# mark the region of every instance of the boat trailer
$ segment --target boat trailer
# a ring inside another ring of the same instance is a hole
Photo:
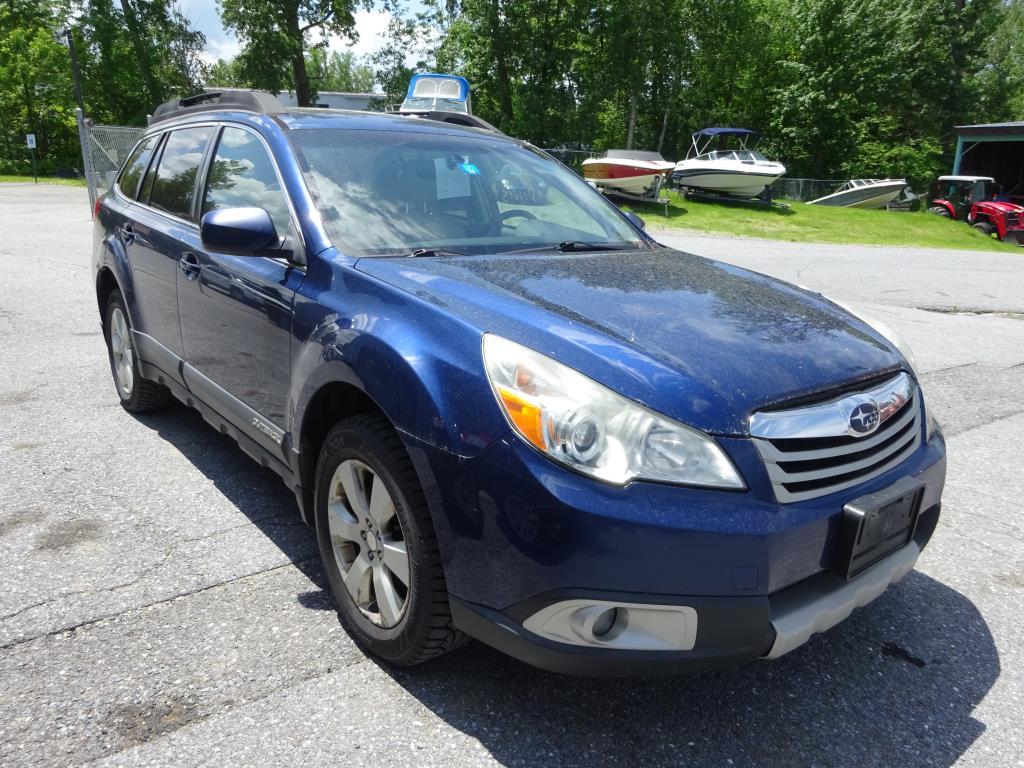
[[[745,198],[708,192],[698,189],[679,185],[678,190],[680,195],[686,199],[695,199],[702,202],[715,202],[759,206],[780,209],[791,209],[791,204],[777,202],[772,199],[768,187],[760,196],[752,198]]]
[[[665,176],[659,175],[654,182],[643,195],[636,195],[613,188],[603,186],[599,184],[594,185],[601,193],[607,197],[642,203],[662,205],[664,209],[663,214],[667,216],[667,211],[670,200],[669,196],[661,197],[661,190],[669,186],[666,182]]]

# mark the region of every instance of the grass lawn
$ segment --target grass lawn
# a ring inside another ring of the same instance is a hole
[[[86,186],[85,178],[71,179],[48,177],[40,176],[38,180],[39,184],[49,184],[69,186]],[[27,176],[5,175],[0,174],[0,183],[33,183],[33,176]]]
[[[643,217],[650,228],[686,229],[710,233],[801,242],[927,247],[1024,253],[1024,249],[1010,243],[1002,243],[975,231],[964,222],[950,220],[925,212],[891,212],[884,210],[866,210],[808,205],[800,202],[791,202],[788,209],[762,206],[741,202],[733,203],[701,202],[683,199],[673,190],[666,216],[661,214],[662,206],[650,204],[632,204],[629,208]]]

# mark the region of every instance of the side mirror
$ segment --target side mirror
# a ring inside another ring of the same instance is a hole
[[[639,230],[644,231],[646,227],[646,223],[640,216],[630,210],[629,212],[623,212],[627,219]]]
[[[262,251],[277,247],[279,239],[271,217],[264,209],[255,207],[237,207],[209,211],[202,218],[200,228],[201,239],[205,246],[214,251],[244,256],[263,255]]]

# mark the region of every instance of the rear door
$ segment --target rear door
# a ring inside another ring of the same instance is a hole
[[[176,309],[172,314],[166,303],[166,298],[158,293],[154,297],[149,272],[149,235],[151,228],[145,208],[137,203],[143,186],[151,185],[147,173],[153,174],[164,134],[156,134],[143,139],[136,147],[115,184],[115,190],[110,207],[114,217],[114,234],[127,256],[129,274],[124,284],[125,297],[136,335],[148,338],[158,338],[162,344],[173,348],[180,345],[180,332],[176,327]],[[169,324],[164,321],[167,316],[173,321]]]
[[[178,299],[186,363],[186,376],[190,388],[236,422],[268,449],[279,450],[284,428],[290,382],[291,331],[294,293],[306,274],[283,257],[238,256],[207,250],[197,232],[189,233],[188,254],[194,265],[190,272],[178,272]],[[266,144],[256,132],[240,126],[224,126],[210,159],[205,187],[200,200],[200,215],[215,209],[238,207],[260,207],[270,214],[285,250],[301,248],[283,186]]]
[[[211,125],[182,128],[170,131],[163,140],[158,158],[152,163],[140,186],[136,203],[132,206],[125,226],[135,299],[136,342],[142,357],[177,379],[177,364],[184,352],[179,322],[176,292],[182,243],[198,230],[195,207],[198,173],[216,129]]]

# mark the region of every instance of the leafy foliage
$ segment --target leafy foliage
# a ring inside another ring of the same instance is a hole
[[[323,41],[313,41],[314,34],[352,37],[355,33],[354,4],[353,0],[218,0],[224,26],[236,32],[243,46],[236,62],[244,79],[255,87],[277,93],[283,90],[294,90],[299,106],[312,105],[315,93],[306,62],[307,50]]]
[[[40,168],[43,173],[81,166],[68,49],[62,42],[61,30],[69,30],[81,66],[85,112],[97,122],[141,125],[158,102],[173,95],[197,91],[205,77],[205,66],[199,54],[205,46],[205,36],[194,30],[172,0],[74,0],[7,0],[0,10],[0,172],[26,173],[31,166],[23,134],[36,133]]]
[[[658,149],[671,158],[686,155],[692,131],[705,126],[734,124],[766,130],[766,151],[783,159],[794,177],[843,178],[854,176],[905,176],[920,187],[949,163],[955,123],[1024,118],[1024,0],[777,0],[601,0],[585,3],[569,0],[461,0],[427,0],[428,12],[416,16],[416,25],[430,24],[434,43],[423,65],[466,76],[474,86],[474,111],[504,130],[542,145],[601,149],[618,146]],[[396,26],[393,50],[408,50],[409,27]]]
[[[374,75],[369,66],[358,61],[350,50],[343,53],[329,51],[322,47],[316,47],[307,55],[306,66],[310,76],[312,90],[316,93],[327,91],[358,93],[367,93],[372,90],[374,83]]]
[[[223,22],[243,43],[239,58],[207,66],[201,55],[205,42],[173,0],[5,0],[0,6],[0,172],[26,173],[30,166],[23,134],[36,133],[42,170],[80,165],[67,49],[57,38],[57,29],[70,28],[81,65],[86,112],[98,122],[141,125],[158,102],[208,85],[295,91],[301,104],[313,103],[318,91],[383,89],[388,103],[400,102],[413,71],[440,70],[465,75],[473,85],[474,112],[510,133],[543,146],[598,150],[618,146],[657,149],[673,159],[686,155],[692,131],[708,125],[736,124],[765,130],[766,153],[783,159],[793,177],[905,176],[919,186],[950,164],[955,124],[1024,119],[1024,0],[667,0],[419,0],[411,11],[389,0],[218,0]],[[327,49],[328,37],[354,38],[356,10],[373,7],[392,13],[385,44],[365,61]]]

